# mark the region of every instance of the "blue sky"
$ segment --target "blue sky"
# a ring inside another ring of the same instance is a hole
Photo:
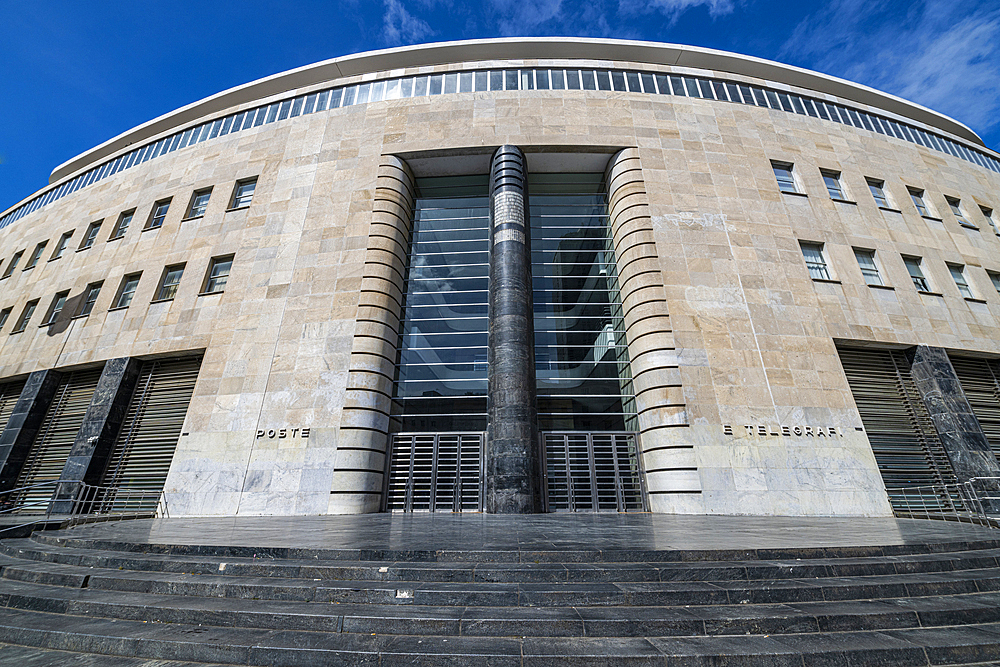
[[[0,211],[44,186],[52,169],[62,162],[138,124],[218,91],[281,71],[349,53],[413,43],[506,36],[593,36],[692,44],[773,59],[839,76],[891,92],[957,118],[979,133],[990,148],[1000,147],[1000,1],[940,0],[883,1],[873,0],[588,0],[580,3],[567,0],[394,0],[193,2],[186,0],[111,1],[4,0],[0,8]]]

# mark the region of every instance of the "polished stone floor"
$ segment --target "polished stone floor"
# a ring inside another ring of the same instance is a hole
[[[704,516],[637,514],[561,514],[519,515],[447,514],[379,514],[336,516],[297,516],[182,518],[138,520],[78,526],[63,534],[74,537],[151,544],[313,549],[448,550],[490,551],[609,550],[737,550],[901,545],[1000,539],[1000,530],[942,521],[883,518]]]

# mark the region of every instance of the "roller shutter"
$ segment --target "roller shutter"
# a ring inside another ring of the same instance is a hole
[[[23,379],[20,381],[9,382],[0,384],[0,434],[4,430],[11,415],[25,383]]]
[[[17,480],[16,487],[21,488],[59,479],[73,444],[82,425],[102,373],[102,367],[64,374],[49,406]],[[25,512],[43,511],[53,492],[53,487],[47,486],[39,488],[26,490],[19,495],[16,502]]]
[[[973,411],[995,455],[1000,459],[1000,361],[993,359],[981,359],[951,356],[950,359]]]
[[[957,480],[949,459],[910,373],[910,363],[905,351],[839,348],[838,352],[885,485],[889,489],[949,484],[955,484]],[[902,499],[890,492],[890,499],[895,509],[902,509]],[[938,501],[945,506],[950,502],[946,496]]]
[[[155,492],[162,490],[180,435],[198,375],[202,357],[147,361],[141,367],[138,381],[121,428],[115,442],[101,485]]]

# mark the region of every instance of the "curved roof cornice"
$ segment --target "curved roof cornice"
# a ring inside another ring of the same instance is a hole
[[[403,68],[490,60],[569,59],[606,60],[680,66],[725,72],[787,84],[878,108],[922,123],[982,146],[982,139],[967,126],[947,116],[890,94],[836,77],[760,58],[700,47],[639,41],[607,39],[536,37],[491,39],[445,42],[401,47],[347,55],[283,72],[232,88],[175,110],[125,132],[67,161],[54,169],[48,182],[53,183],[127,147],[204,117],[247,103],[340,78]]]

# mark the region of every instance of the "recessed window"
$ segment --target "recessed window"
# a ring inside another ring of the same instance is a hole
[[[170,300],[174,298],[185,267],[184,263],[166,267],[162,276],[155,300],[158,301]]]
[[[925,217],[930,217],[928,209],[924,201],[924,190],[908,187],[907,189],[910,195],[911,199],[919,214]]]
[[[171,199],[166,199],[155,202],[151,211],[149,220],[147,222],[145,229],[155,229],[162,226],[168,212]]]
[[[28,262],[23,270],[26,271],[36,267],[47,244],[47,240],[36,245],[36,246],[29,258]]]
[[[0,330],[1,332],[9,317],[12,311],[12,307],[8,307],[0,311]]]
[[[134,217],[135,209],[121,213],[109,239],[109,241],[116,240],[124,237]]]
[[[2,276],[0,276],[0,279],[4,279],[8,278],[12,274],[23,255],[24,251],[22,250],[15,253],[9,262]]]
[[[903,256],[904,263],[916,289],[921,292],[931,292],[929,284],[922,271],[922,259],[919,257]]]
[[[212,188],[198,190],[193,193],[188,209],[186,219],[200,217],[204,215],[211,196]]]
[[[800,242],[801,249],[811,278],[815,280],[830,280],[831,278],[823,251],[823,244],[804,242]]]
[[[77,315],[80,316],[86,316],[91,313],[98,298],[103,285],[103,281],[92,283],[87,286],[84,300]]]
[[[50,325],[56,321],[65,306],[66,301],[69,295],[69,290],[57,293],[54,297],[42,326]]]
[[[39,300],[35,299],[26,304],[23,311],[11,333],[13,334],[23,332],[26,328],[29,321],[37,307]]]
[[[974,297],[966,278],[964,274],[964,265],[949,264],[948,267],[951,274],[961,295],[965,298],[970,299]]]
[[[987,272],[994,287],[999,294],[1000,292],[1000,273],[995,272],[991,271],[987,271]]]
[[[965,216],[962,210],[960,200],[956,198],[946,196],[945,199],[948,204],[950,209],[960,224],[967,227],[976,228]]]
[[[132,300],[139,283],[141,272],[124,276],[114,303],[114,308],[127,308],[130,304]]]
[[[884,285],[876,262],[874,250],[869,250],[854,248],[854,252],[860,268],[865,280],[866,284],[880,286]]]
[[[840,172],[825,170],[820,170],[829,195],[832,199],[845,200],[846,198],[840,180],[841,176]]]
[[[771,161],[772,168],[781,192],[788,193],[799,193],[793,176],[793,165],[790,163]]]
[[[993,218],[993,210],[984,206],[980,206],[981,213],[989,225],[996,234],[1000,235],[1000,230],[998,230],[997,226]]]
[[[100,230],[103,220],[101,220],[90,224],[88,228],[83,241],[79,249],[80,250],[84,250],[90,248],[94,243]]]
[[[223,257],[213,258],[210,263],[203,291],[205,293],[209,293],[224,292],[232,266],[234,256],[230,255]]]
[[[892,208],[890,204],[884,189],[884,181],[870,178],[866,178],[869,189],[878,206],[885,208]]]
[[[74,232],[70,231],[63,234],[60,238],[49,261],[53,261],[62,257],[70,239]]]
[[[232,200],[230,205],[230,209],[244,208],[250,205],[255,189],[257,182],[257,177],[237,181],[234,190]]]

